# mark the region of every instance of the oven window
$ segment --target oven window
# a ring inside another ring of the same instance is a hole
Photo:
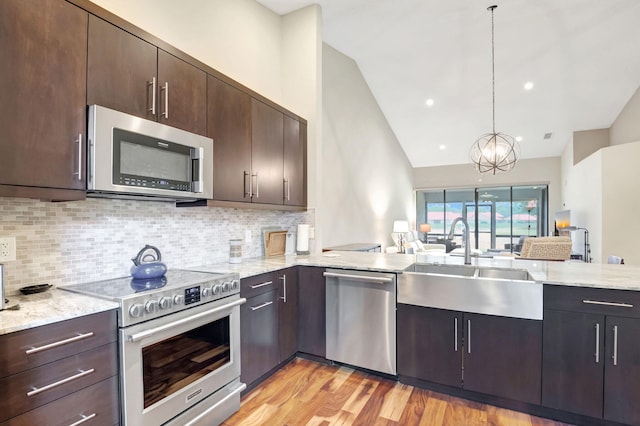
[[[213,322],[146,347],[142,349],[143,365],[144,409],[210,373],[224,366],[230,362],[230,319],[228,316]]]

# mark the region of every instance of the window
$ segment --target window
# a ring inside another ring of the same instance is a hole
[[[485,251],[519,251],[521,237],[548,235],[548,188],[546,185],[526,186],[417,191],[417,226],[423,223],[431,224],[431,231],[426,235],[429,243],[444,243],[454,219],[463,216],[469,224],[471,247]],[[463,226],[457,226],[454,232],[454,240],[458,246],[462,244]]]

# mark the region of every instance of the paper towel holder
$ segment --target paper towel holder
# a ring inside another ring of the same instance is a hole
[[[296,241],[296,255],[310,255],[309,246],[309,224],[298,224],[297,228]]]

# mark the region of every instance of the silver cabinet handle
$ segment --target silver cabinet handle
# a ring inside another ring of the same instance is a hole
[[[286,274],[279,278],[283,281],[283,297],[280,297],[280,299],[282,299],[284,303],[287,303],[287,298],[286,279]]]
[[[83,418],[69,425],[70,426],[77,426],[82,424],[96,417],[96,413],[93,413],[89,415],[80,414],[80,416]]]
[[[28,355],[40,352],[74,342],[85,339],[86,338],[91,337],[95,334],[92,332],[81,334],[77,334],[76,336],[45,345],[37,347],[32,347],[24,352]]]
[[[77,173],[74,173],[74,175],[77,175],[78,180],[82,180],[82,133],[79,133],[76,142],[78,145],[78,162]]]
[[[257,306],[252,306],[250,309],[253,311],[255,311],[263,308],[272,304],[273,302],[274,301],[269,301]]]
[[[458,319],[456,316],[454,319],[454,351],[457,352],[458,350]]]
[[[263,283],[250,286],[250,288],[254,289],[262,287],[269,285],[270,285],[274,282],[270,281],[268,281]]]
[[[616,307],[633,308],[634,306],[635,305],[625,303],[611,302],[600,301],[588,300],[583,300],[584,305],[585,304],[589,304],[600,305]]]
[[[471,354],[471,320],[468,320],[467,329],[467,346],[468,354]]]
[[[244,198],[248,197],[251,198],[253,194],[252,193],[252,178],[250,172],[249,174],[246,170],[242,172],[244,173],[243,178],[244,194]],[[247,187],[246,183],[247,181],[247,177],[249,177],[249,190],[247,193]]]
[[[599,350],[599,338],[600,330],[599,323],[596,323],[595,328],[596,332],[595,343],[595,362],[598,363],[599,363],[599,355],[600,357]]]
[[[614,366],[617,366],[618,354],[618,326],[614,326],[613,329],[614,336],[613,349],[613,358],[612,356]]]
[[[285,178],[283,181],[285,188],[284,193],[285,191],[285,198],[287,201],[290,200],[290,182],[289,180]]]
[[[169,87],[168,82],[165,82],[164,86],[161,88],[161,92],[164,92],[164,112],[161,113],[162,117],[163,115],[167,120],[169,117],[169,111],[168,113],[169,105],[168,101],[169,97]]]
[[[254,173],[256,174],[252,174],[252,177],[255,177],[256,184],[255,185],[256,191],[255,189],[255,194],[251,194],[253,195],[251,196],[255,195],[256,198],[259,198],[259,179],[258,172]]]
[[[322,274],[326,277],[346,278],[361,281],[367,281],[383,283],[388,283],[393,282],[393,278],[362,275],[347,274],[343,274],[330,272],[325,272]]]
[[[92,368],[87,370],[79,370],[78,369],[79,373],[68,377],[40,388],[32,387],[31,391],[27,393],[27,396],[33,396],[45,391],[49,390],[69,382],[75,380],[93,373],[96,370]]]
[[[151,107],[147,110],[152,113],[151,114],[155,116],[156,114],[156,78],[154,75],[151,82],[147,82],[147,88],[151,85],[152,95]]]

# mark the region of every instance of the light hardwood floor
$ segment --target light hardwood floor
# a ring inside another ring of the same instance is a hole
[[[243,397],[240,410],[225,422],[223,426],[250,425],[307,425],[311,426],[346,425],[450,425],[561,426],[565,424],[504,409],[473,402],[417,388],[344,367],[326,365],[303,359],[296,358],[248,394]]]

